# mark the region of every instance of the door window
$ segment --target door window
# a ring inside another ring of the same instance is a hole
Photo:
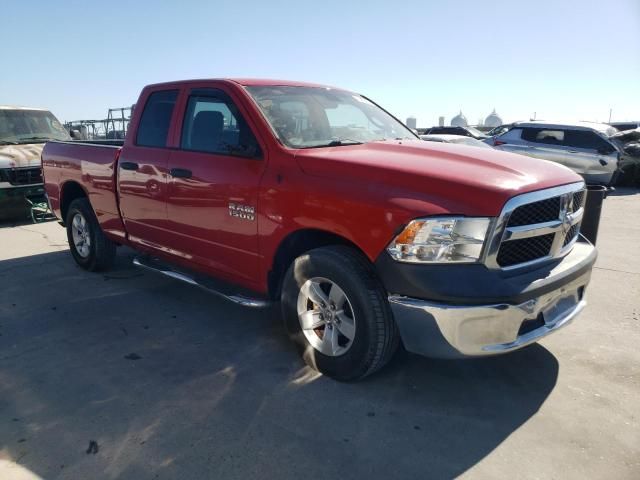
[[[178,92],[177,90],[168,90],[166,91],[158,91],[151,94],[148,99],[141,117],[136,138],[136,144],[140,146],[155,147],[165,147],[171,119]]]
[[[256,139],[235,105],[224,92],[213,89],[201,89],[192,92],[189,98],[182,129],[181,148],[187,150],[228,155],[235,155],[249,157],[259,156],[259,149]]]
[[[611,150],[614,148],[607,142],[596,134],[595,132],[578,130],[568,130],[566,133],[565,144],[570,147],[593,150]]]
[[[531,142],[554,145],[562,145],[565,137],[565,133],[563,130],[559,130],[535,128],[524,128],[522,135],[523,139]]]

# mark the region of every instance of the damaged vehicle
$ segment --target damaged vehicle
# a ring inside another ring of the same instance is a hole
[[[493,138],[491,144],[497,149],[555,162],[566,166],[582,176],[587,184],[609,186],[615,184],[624,163],[620,149],[610,138],[618,131],[610,125],[588,122],[565,123],[541,121],[531,121],[527,122],[517,122],[506,132]]]
[[[617,147],[621,153],[619,167],[621,171],[617,184],[628,186],[640,186],[640,127],[634,129],[621,131],[611,136],[610,139]]]
[[[0,106],[0,220],[15,219],[27,211],[28,203],[26,199],[37,199],[44,198],[44,189],[42,176],[41,155],[45,142],[52,140],[66,141],[71,139],[61,123],[50,111],[43,109],[9,106]]]

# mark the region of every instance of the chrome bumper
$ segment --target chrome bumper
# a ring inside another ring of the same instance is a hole
[[[515,350],[535,342],[569,324],[585,306],[584,293],[592,272],[589,270],[582,275],[557,289],[519,304],[499,304],[464,306],[458,306],[435,303],[424,300],[394,295],[388,297],[406,349],[412,352],[428,356],[444,358],[491,355]]]

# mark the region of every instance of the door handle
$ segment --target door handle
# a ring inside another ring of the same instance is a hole
[[[568,150],[568,153],[580,153],[576,150]]]
[[[127,170],[134,171],[138,170],[139,166],[138,163],[132,162],[120,162],[119,165],[123,170]]]
[[[177,178],[191,178],[192,176],[192,171],[187,169],[177,168],[172,168],[169,173],[172,177]]]

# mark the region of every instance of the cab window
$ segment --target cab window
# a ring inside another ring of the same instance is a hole
[[[212,89],[199,89],[191,92],[188,102],[183,123],[181,141],[181,149],[225,155],[234,155],[248,157],[259,157],[259,147],[253,134],[230,97],[220,90]]]
[[[138,146],[155,147],[165,147],[167,142],[167,136],[174,107],[176,102],[178,90],[169,90],[165,91],[158,91],[151,94],[146,103],[140,120],[135,142]]]

